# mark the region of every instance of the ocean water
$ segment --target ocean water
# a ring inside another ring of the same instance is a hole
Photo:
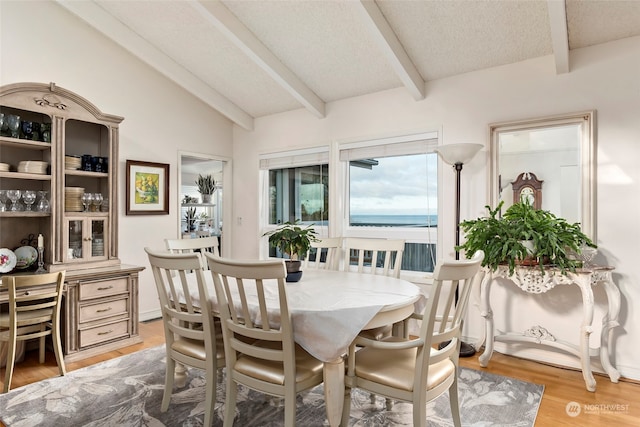
[[[397,226],[428,227],[433,227],[437,226],[437,215],[350,215],[350,225],[355,226]]]

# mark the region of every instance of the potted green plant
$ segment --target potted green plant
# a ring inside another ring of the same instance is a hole
[[[299,281],[302,275],[301,266],[301,260],[310,248],[313,241],[317,241],[317,235],[314,229],[312,228],[313,224],[303,228],[299,223],[299,219],[294,222],[286,222],[274,230],[264,233],[263,236],[268,236],[269,246],[279,249],[282,253],[287,255],[289,259],[285,261],[287,268],[287,281],[292,282]]]
[[[215,181],[212,175],[204,175],[198,174],[198,179],[194,182],[196,182],[199,193],[202,195],[202,199],[203,203],[211,203],[212,195],[215,190]]]
[[[196,221],[196,208],[194,207],[189,207],[186,211],[184,217],[187,227],[187,232],[192,231],[194,231],[196,227],[195,225]]]
[[[548,211],[535,209],[527,200],[510,206],[501,217],[502,202],[494,209],[487,205],[488,216],[462,222],[459,227],[465,232],[465,242],[456,249],[464,250],[467,255],[471,255],[480,248],[486,253],[482,265],[494,271],[502,264],[508,265],[510,275],[514,272],[516,265],[538,265],[542,272],[546,266],[552,266],[559,269],[563,274],[567,271],[572,271],[581,266],[581,262],[575,259],[573,254],[580,254],[584,246],[597,247],[581,230],[579,223],[570,223]]]

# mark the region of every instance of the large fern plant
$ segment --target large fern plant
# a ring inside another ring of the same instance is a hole
[[[510,206],[501,217],[502,202],[494,209],[487,205],[488,216],[462,222],[459,227],[465,232],[465,242],[456,249],[463,250],[470,257],[475,251],[481,249],[486,253],[482,265],[494,271],[502,264],[508,265],[510,274],[514,272],[516,266],[532,258],[543,272],[545,265],[557,267],[561,272],[572,271],[581,266],[580,261],[571,258],[571,251],[580,255],[583,245],[597,247],[581,230],[579,223],[569,223],[563,218],[558,218],[551,212],[534,208],[527,200]],[[527,246],[526,241],[532,242],[533,254]]]

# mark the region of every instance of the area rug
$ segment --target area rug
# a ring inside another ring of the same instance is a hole
[[[7,427],[56,426],[202,426],[203,419],[205,387],[202,370],[190,369],[187,384],[183,388],[174,390],[169,409],[166,413],[159,412],[164,385],[165,357],[164,346],[158,346],[71,372],[63,377],[56,377],[18,388],[0,396],[0,419]],[[462,424],[469,426],[534,426],[543,391],[543,386],[461,367],[459,375],[459,394]],[[380,397],[371,405],[368,393],[353,389],[350,426],[412,426],[412,404],[396,402],[390,411],[385,410],[385,401]],[[282,426],[284,418],[284,407],[278,399],[241,387],[238,396],[235,426]],[[319,386],[298,396],[296,426],[326,426],[323,387]],[[446,393],[427,406],[428,426],[452,426],[448,397]],[[224,411],[225,387],[223,378],[218,382],[216,412],[213,425],[221,427]]]

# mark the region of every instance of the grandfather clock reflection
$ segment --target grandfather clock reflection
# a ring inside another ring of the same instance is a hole
[[[516,180],[512,182],[513,194],[513,202],[516,203],[526,201],[536,209],[541,209],[542,201],[542,185],[543,181],[539,180],[533,172],[524,172],[519,174]]]

